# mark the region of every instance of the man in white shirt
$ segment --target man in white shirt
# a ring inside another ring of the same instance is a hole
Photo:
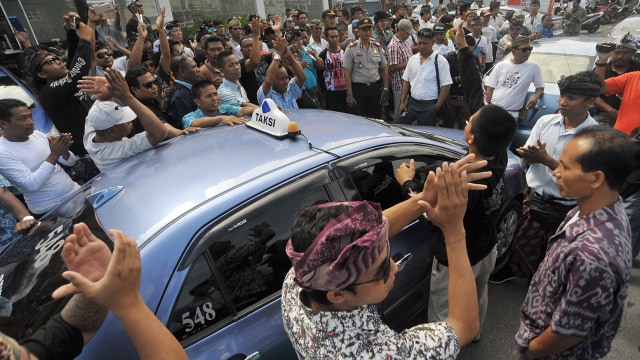
[[[70,133],[63,133],[56,139],[48,139],[46,135],[38,131],[34,131],[34,124],[31,111],[23,101],[14,99],[0,99],[0,126],[4,132],[0,140],[0,172],[15,186],[22,192],[28,207],[34,216],[42,215],[64,200],[67,195],[80,187],[70,178],[60,165],[72,166],[75,162],[75,155],[68,150],[73,141]],[[74,215],[75,211],[71,211],[68,215]]]
[[[309,46],[316,51],[316,55],[320,53],[327,48],[328,44],[327,40],[323,39],[322,36],[323,28],[322,24],[319,19],[314,19],[311,23],[311,37],[309,42]]]
[[[155,114],[145,105],[132,95],[126,82],[119,72],[109,69],[107,71],[111,94],[103,94],[101,98],[106,101],[96,101],[88,112],[85,128],[85,134],[83,140],[85,148],[98,168],[102,171],[123,159],[127,158],[151,148],[167,138],[168,130]],[[125,137],[131,133],[132,127],[131,122],[137,117],[145,130],[131,138]],[[125,106],[109,101],[109,95],[118,98]]]
[[[435,52],[439,54],[444,56],[452,51],[456,51],[455,46],[452,40],[447,39],[445,35],[446,31],[446,26],[441,23],[437,23],[433,25],[434,37],[434,43],[433,48]]]
[[[418,43],[419,53],[415,54],[409,59],[402,78],[403,82],[400,103],[397,111],[401,114],[393,123],[410,124],[416,119],[420,125],[435,126],[438,111],[447,99],[452,81],[448,61],[433,50],[434,38],[434,33],[432,29],[421,29],[418,33]],[[407,95],[411,94],[407,103]],[[440,86],[438,89],[438,81]]]
[[[525,36],[517,36],[512,42],[512,48],[513,58],[509,61],[502,61],[495,66],[487,83],[486,98],[486,102],[495,104],[501,106],[512,114],[516,120],[522,107],[530,108],[534,107],[538,99],[543,93],[544,89],[544,85],[541,72],[539,65],[528,60],[533,48],[531,47],[529,37]],[[535,94],[525,103],[530,82],[535,85]]]
[[[538,27],[542,23],[543,14],[539,13],[540,5],[540,0],[531,0],[530,5],[530,13],[525,15],[525,19],[523,25],[533,33],[537,31]]]

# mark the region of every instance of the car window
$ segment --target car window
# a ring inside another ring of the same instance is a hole
[[[438,166],[444,160],[456,159],[460,156],[438,152],[433,148],[414,146],[401,146],[370,152],[361,156],[350,159],[341,163],[339,167],[344,174],[341,181],[347,189],[354,189],[355,191],[347,195],[350,200],[366,200],[380,203],[384,210],[406,199],[401,190],[401,186],[395,178],[396,169],[402,164],[414,159],[417,179],[422,183],[428,171]]]
[[[177,339],[182,341],[206,329],[214,331],[232,320],[258,308],[263,304],[279,296],[284,278],[291,266],[290,262],[284,251],[296,213],[304,207],[319,203],[330,201],[330,196],[326,186],[330,181],[327,170],[320,173],[293,181],[259,199],[247,203],[222,220],[213,225],[202,237],[198,243],[205,245],[190,270],[171,315],[168,327]]]
[[[578,55],[559,54],[541,53],[534,50],[531,54],[529,60],[535,62],[540,66],[544,83],[555,83],[563,76],[573,75],[578,72],[590,70],[593,66],[594,56]],[[511,61],[513,55],[509,52],[502,61]]]

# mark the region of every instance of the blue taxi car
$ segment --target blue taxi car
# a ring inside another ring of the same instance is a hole
[[[63,303],[50,298],[51,291],[64,282],[60,275],[64,268],[59,255],[61,246],[73,223],[84,221],[104,240],[106,229],[116,228],[135,238],[141,250],[142,268],[141,294],[149,307],[181,343],[191,359],[294,359],[295,355],[282,325],[280,295],[283,278],[291,266],[284,250],[296,212],[304,207],[321,202],[364,199],[380,202],[384,208],[403,200],[393,172],[401,163],[414,158],[417,167],[459,159],[467,150],[461,140],[463,131],[390,126],[380,121],[345,114],[319,110],[291,110],[284,113],[299,126],[300,136],[272,136],[245,125],[215,127],[170,140],[150,150],[114,165],[83,186],[68,201],[85,202],[84,210],[72,217],[64,217],[56,208],[43,218],[37,228],[0,254],[0,331],[18,338],[27,336],[63,307]],[[391,239],[391,254],[395,260],[412,253],[412,259],[397,276],[393,292],[379,307],[385,321],[394,329],[404,329],[426,311],[432,258],[432,229],[424,222],[417,220]],[[135,349],[115,317],[109,315],[105,323],[81,354],[82,359],[121,359],[138,358]],[[502,218],[517,215],[526,181],[516,158],[510,160],[505,180]]]

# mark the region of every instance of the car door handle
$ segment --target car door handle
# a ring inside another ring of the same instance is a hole
[[[257,351],[247,355],[241,353],[235,354],[228,358],[227,360],[259,360],[261,357],[260,353]]]

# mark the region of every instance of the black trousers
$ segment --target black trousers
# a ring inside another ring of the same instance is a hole
[[[381,89],[379,83],[375,83],[370,85],[356,83],[352,83],[352,87],[353,95],[357,103],[356,108],[351,108],[351,113],[362,116],[380,119],[381,115],[381,105],[380,107]]]

